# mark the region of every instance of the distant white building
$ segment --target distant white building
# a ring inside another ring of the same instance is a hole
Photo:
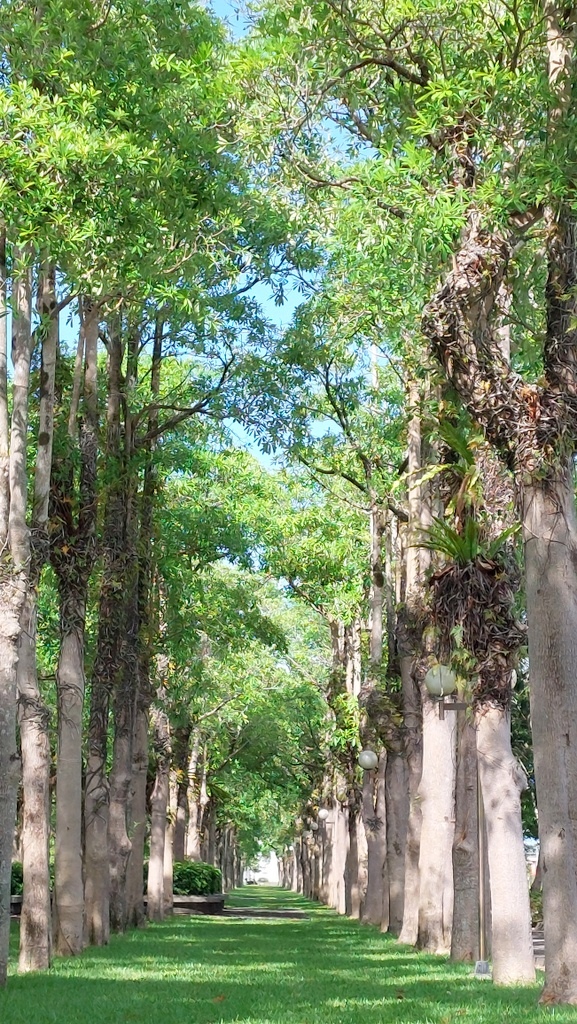
[[[268,855],[259,857],[255,867],[246,869],[244,873],[244,884],[256,883],[276,886],[280,885],[278,859],[275,852],[271,851]]]

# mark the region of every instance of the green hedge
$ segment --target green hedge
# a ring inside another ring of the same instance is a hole
[[[23,865],[19,862],[13,862],[11,868],[11,895],[22,895],[23,891]]]
[[[23,895],[23,865],[19,862],[14,861],[11,866],[11,895]],[[49,866],[50,886],[52,889],[54,882],[54,874],[53,865],[51,862]]]
[[[178,896],[195,895],[208,895],[222,892],[222,878],[220,870],[206,863],[188,861],[186,862],[175,862],[173,866],[173,893]],[[144,864],[144,892],[147,888],[148,862]]]
[[[220,870],[209,864],[189,861],[190,862],[175,862],[173,866],[173,889],[174,895],[184,896],[189,895],[207,895],[222,892],[222,878]]]

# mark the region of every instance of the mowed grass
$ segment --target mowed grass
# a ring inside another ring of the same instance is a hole
[[[538,986],[501,991],[488,982],[472,979],[470,967],[449,964],[445,959],[416,953],[375,930],[342,918],[295,895],[274,888],[250,886],[231,895],[230,905],[303,908],[311,915],[305,920],[226,919],[178,916],[144,930],[113,938],[108,948],[87,950],[80,959],[59,959],[49,973],[11,977],[7,989],[0,993],[0,1024],[129,1024],[330,1024],[523,1024],[553,1020],[561,1024],[577,1021],[577,1010],[567,1008],[543,1009],[537,1007]]]

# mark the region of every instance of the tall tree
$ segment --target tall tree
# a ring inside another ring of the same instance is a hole
[[[30,540],[27,519],[27,488],[26,459],[28,424],[28,401],[32,336],[31,323],[31,277],[30,252],[15,250],[12,255],[13,288],[12,293],[12,344],[13,386],[12,414],[9,428],[7,397],[7,360],[0,350],[0,373],[5,374],[0,382],[0,443],[8,459],[8,472],[3,475],[0,507],[4,512],[4,521],[0,523],[0,541],[2,545],[4,565],[0,588],[0,818],[2,824],[0,838],[0,986],[6,985],[10,916],[10,891],[12,848],[19,776],[19,761],[16,743],[17,669],[21,614],[29,585]]]
[[[37,594],[43,567],[49,556],[48,520],[54,425],[55,378],[59,333],[55,267],[44,264],[39,273],[38,297],[41,356],[37,453],[34,481],[34,498],[31,522],[31,586],[24,603],[18,662],[19,719],[22,759],[22,829],[23,895],[20,925],[20,946],[19,967],[21,971],[47,969],[50,963],[52,938],[49,868],[50,812],[50,755],[49,712],[39,686],[37,663]]]

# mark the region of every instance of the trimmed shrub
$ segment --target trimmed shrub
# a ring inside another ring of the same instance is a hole
[[[13,862],[11,866],[11,895],[22,895],[23,891],[23,865],[19,862]]]
[[[543,896],[542,889],[535,890],[531,889],[530,892],[530,902],[532,923],[533,927],[542,927],[543,921]]]
[[[188,862],[175,862],[173,866],[173,894],[179,896],[196,895],[201,896],[222,892],[222,878],[220,870],[207,863],[186,861]]]
[[[174,862],[173,867],[173,893],[178,896],[195,895],[203,896],[222,892],[222,878],[220,870],[203,862]],[[148,868],[148,861],[144,861],[144,894],[147,890]]]

